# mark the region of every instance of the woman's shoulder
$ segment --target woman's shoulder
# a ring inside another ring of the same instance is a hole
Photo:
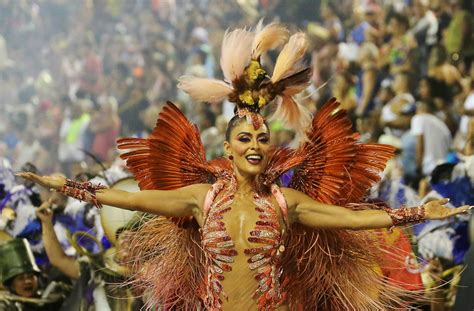
[[[296,206],[297,203],[309,198],[306,194],[298,190],[291,188],[285,187],[281,187],[280,189],[287,203],[289,209],[290,209],[295,206]]]
[[[196,184],[193,184],[182,188],[185,190],[188,190],[193,192],[194,193],[201,193],[205,195],[211,188],[214,185],[207,183],[200,183]]]

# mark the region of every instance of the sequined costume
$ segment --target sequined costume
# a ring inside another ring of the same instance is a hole
[[[378,310],[401,306],[398,289],[388,284],[375,268],[381,265],[378,254],[380,250],[379,241],[373,233],[359,231],[314,229],[298,224],[289,225],[286,203],[279,188],[281,176],[291,176],[289,183],[284,185],[309,195],[316,201],[359,209],[378,207],[362,202],[367,190],[379,180],[387,160],[394,155],[394,148],[384,145],[359,143],[345,111],[340,109],[337,101],[332,99],[303,127],[298,127],[305,137],[298,149],[277,148],[271,152],[265,171],[256,178],[253,201],[259,218],[248,239],[252,247],[245,249],[244,254],[238,254],[227,230],[224,216],[230,210],[237,187],[231,161],[225,158],[207,161],[197,128],[170,102],[163,108],[154,130],[149,138],[123,138],[118,141],[118,147],[128,151],[121,156],[143,190],[150,189],[171,190],[194,184],[211,184],[203,211],[204,220],[201,229],[192,217],[170,218],[157,216],[146,222],[137,232],[129,247],[136,273],[130,282],[148,292],[148,306],[160,306],[166,309],[192,310],[202,308],[221,311],[226,295],[222,283],[227,272],[231,270],[235,256],[247,256],[249,268],[255,271],[255,288],[251,289],[256,307],[260,310],[273,310],[282,304],[292,309],[355,310]],[[304,112],[292,97],[308,84],[311,70],[299,65],[306,46],[303,33],[293,35],[279,54],[272,77],[268,77],[259,60],[264,51],[288,40],[287,30],[275,23],[253,33],[241,28],[225,35],[221,65],[227,82],[189,77],[181,79],[180,87],[197,100],[217,101],[227,97],[237,104],[237,114],[245,118],[257,128],[264,119],[256,112],[270,101],[280,98],[280,114],[290,125],[301,126]]]
[[[255,229],[250,232],[249,242],[259,244],[259,246],[245,249],[245,254],[249,256],[249,269],[257,272],[256,278],[259,282],[252,298],[256,298],[259,306],[269,308],[275,307],[284,301],[286,295],[283,291],[281,284],[282,269],[281,258],[285,248],[284,244],[286,228],[289,228],[286,202],[277,185],[272,185],[272,194],[276,199],[283,216],[285,227],[281,228],[278,214],[266,195],[254,194],[255,208],[259,213],[259,219],[256,223]],[[229,181],[220,180],[213,185],[207,196],[204,208],[204,223],[202,229],[201,242],[207,261],[206,301],[205,306],[209,309],[219,309],[221,304],[220,294],[226,299],[225,292],[222,288],[221,282],[224,278],[224,272],[232,270],[233,257],[238,254],[234,247],[234,243],[226,231],[223,215],[230,210],[235,192],[237,188],[235,178],[231,177]]]

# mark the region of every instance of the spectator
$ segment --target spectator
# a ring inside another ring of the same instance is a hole
[[[446,105],[451,104],[457,94],[461,92],[462,89],[461,84],[461,74],[457,68],[449,63],[447,54],[445,49],[442,45],[437,45],[432,48],[428,61],[428,76],[434,79],[437,84],[432,95],[443,100]]]
[[[144,110],[149,106],[149,102],[146,96],[145,91],[140,84],[135,84],[132,88],[130,94],[122,104],[118,108],[120,119],[122,123],[121,136],[142,136],[143,132],[145,129],[140,119],[140,113]]]
[[[433,114],[436,109],[436,107],[432,101],[417,102],[416,114],[411,121],[410,131],[416,138],[416,158],[417,172],[424,176],[430,175],[435,166],[440,162],[445,161],[451,145],[452,140],[449,130],[445,124]]]
[[[408,111],[413,107],[415,100],[409,89],[409,76],[406,74],[397,74],[394,79],[393,84],[393,89],[395,96],[386,103],[382,109],[381,116],[381,124],[386,127],[386,131],[390,134],[400,137],[409,126],[409,118],[402,113]]]
[[[357,77],[356,88],[357,102],[356,115],[360,117],[365,116],[373,110],[375,106],[375,96],[379,89],[381,81],[381,75],[378,70],[377,65],[379,58],[379,52],[376,46],[372,43],[369,42],[362,45],[359,51],[358,63],[360,67]]]
[[[100,106],[100,110],[93,116],[89,126],[93,134],[94,134],[92,146],[92,152],[101,160],[110,163],[115,159],[115,148],[116,140],[118,137],[120,126],[120,119],[117,112],[117,101],[112,97],[107,97],[102,99]]]
[[[356,96],[353,82],[350,74],[346,72],[347,73],[341,73],[335,76],[334,81],[333,91],[333,95],[340,100],[342,104],[342,108],[348,110],[351,115],[354,111],[357,105],[356,100]]]
[[[474,34],[472,15],[467,11],[463,9],[461,0],[450,0],[449,2],[451,6],[452,12],[451,20],[443,35],[443,43],[452,63],[458,64],[460,63],[467,68],[473,59],[474,55],[474,42],[473,38]]]
[[[408,32],[409,26],[408,18],[404,15],[395,12],[389,19],[388,30],[391,37],[387,44],[384,46],[383,51],[385,64],[389,65],[390,74],[394,75],[398,73],[412,73],[416,59],[416,55],[415,54],[417,46],[416,42],[412,35]]]
[[[85,157],[84,152],[80,149],[84,149],[86,142],[86,131],[89,125],[90,119],[90,115],[84,111],[88,110],[84,107],[90,104],[86,99],[81,101],[73,102],[70,112],[70,115],[65,117],[60,126],[60,141],[58,151],[58,160],[62,163],[64,172],[72,175],[76,175],[72,173],[77,170],[77,165],[86,158]]]
[[[345,36],[343,26],[337,14],[336,7],[333,3],[327,2],[322,8],[321,14],[323,19],[323,24],[328,31],[329,29],[330,37],[338,41],[343,41]]]
[[[2,283],[9,291],[11,295],[3,295],[0,299],[0,306],[2,310],[11,311],[29,310],[36,311],[51,311],[58,310],[64,298],[63,293],[58,292],[59,286],[51,288],[44,298],[41,296],[39,279],[40,271],[36,265],[27,239],[14,239],[0,245],[0,252],[2,260],[1,264],[2,276]],[[64,288],[59,289],[64,291]]]

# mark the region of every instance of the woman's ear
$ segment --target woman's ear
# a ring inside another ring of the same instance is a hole
[[[225,156],[228,156],[232,154],[232,149],[230,143],[228,141],[224,141],[223,145],[224,149]]]

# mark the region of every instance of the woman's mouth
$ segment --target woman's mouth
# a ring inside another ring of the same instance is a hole
[[[249,155],[245,157],[250,164],[255,165],[259,165],[263,158],[261,155]]]

